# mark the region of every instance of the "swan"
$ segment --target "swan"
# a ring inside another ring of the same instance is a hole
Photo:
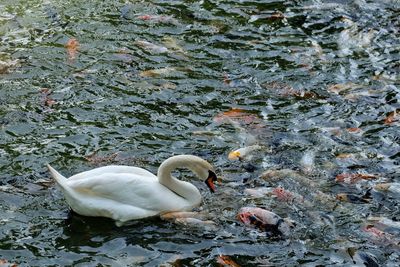
[[[191,183],[179,180],[171,175],[172,171],[178,168],[187,168],[196,174],[200,179],[204,180],[211,192],[215,191],[214,183],[217,179],[214,169],[208,162],[196,156],[190,155],[177,155],[169,158],[160,165],[157,176],[146,170],[138,167],[115,165],[100,167],[73,175],[67,179],[48,164],[47,165],[50,173],[62,190],[66,200],[72,210],[81,215],[87,216],[106,217],[114,219],[118,227],[129,221],[162,214],[166,212],[183,211],[188,211],[200,205],[202,198],[198,189]]]

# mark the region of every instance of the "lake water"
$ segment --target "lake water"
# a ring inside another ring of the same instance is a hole
[[[0,260],[25,266],[217,266],[222,254],[241,266],[364,266],[362,258],[387,266],[399,266],[400,218],[399,191],[377,190],[379,183],[400,183],[400,93],[399,89],[400,53],[400,0],[359,1],[256,1],[72,1],[2,0],[0,7]],[[189,172],[184,172],[177,177],[187,176],[201,191],[204,199],[202,208],[217,227],[182,225],[154,218],[137,221],[123,227],[117,227],[109,219],[87,218],[70,213],[61,191],[52,183],[45,165],[50,163],[66,176],[107,164],[122,164],[139,166],[156,173],[159,163],[175,154],[192,154],[200,156],[214,165],[221,180],[214,195],[209,192],[202,181],[192,180]],[[259,230],[242,225],[236,218],[238,210],[245,206],[265,208],[295,222],[288,239],[271,239]],[[281,187],[297,196],[289,199],[270,194],[257,197],[248,194],[246,189]],[[228,160],[228,152],[253,145],[259,146],[243,160]]]

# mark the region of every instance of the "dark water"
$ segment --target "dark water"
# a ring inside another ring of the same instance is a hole
[[[0,234],[0,258],[22,266],[202,266],[217,265],[217,255],[230,255],[231,259],[244,266],[336,266],[363,265],[362,261],[350,257],[351,252],[366,253],[382,266],[399,266],[399,226],[381,226],[367,221],[372,217],[387,218],[394,224],[400,220],[399,194],[374,190],[378,183],[400,182],[399,99],[400,2],[395,0],[369,1],[106,1],[15,1],[0,2]],[[50,177],[44,165],[49,162],[67,176],[99,166],[116,163],[140,166],[156,172],[158,165],[172,154],[197,154],[213,164],[223,181],[212,196],[200,181],[194,181],[204,196],[203,208],[218,225],[217,229],[178,225],[157,219],[144,220],[119,228],[107,219],[86,218],[70,214],[58,187],[41,183]],[[288,240],[272,240],[256,230],[244,227],[236,220],[236,212],[243,206],[264,207],[296,222]],[[257,199],[245,194],[245,188],[280,186],[304,197],[304,201],[282,201],[269,195]],[[262,147],[249,160],[228,161],[228,152],[255,143]],[[351,173],[369,174],[374,176],[351,184],[336,182],[335,176]],[[339,193],[351,194],[366,199],[366,204],[339,202],[335,197]],[[141,40],[163,47],[151,48],[141,45]],[[237,109],[238,116],[229,119],[232,109]]]

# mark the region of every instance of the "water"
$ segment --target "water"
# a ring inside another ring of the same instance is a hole
[[[217,265],[217,255],[227,255],[239,264],[249,266],[268,265],[340,266],[363,263],[351,258],[351,251],[373,255],[380,265],[397,266],[400,261],[398,229],[389,227],[376,230],[379,225],[367,221],[371,216],[400,221],[399,195],[373,190],[366,204],[338,202],[335,194],[343,193],[363,196],[379,182],[399,182],[399,20],[400,2],[395,0],[375,1],[339,1],[106,1],[1,1],[0,6],[0,137],[0,258],[22,266],[153,266],[157,265],[190,266]],[[86,218],[69,213],[59,188],[42,182],[50,177],[44,165],[49,162],[67,176],[92,168],[113,163],[141,166],[155,173],[159,164],[171,155],[184,153],[199,155],[214,164],[222,181],[212,196],[201,181],[193,180],[204,196],[203,208],[220,227],[213,229],[178,225],[157,219],[147,219],[119,228],[108,219]],[[288,240],[271,240],[256,230],[243,227],[236,218],[237,211],[244,206],[264,207],[296,222]],[[245,188],[279,186],[304,197],[304,202],[286,203],[270,196],[252,198],[244,193]],[[244,161],[229,161],[228,154],[233,150],[256,144],[263,147]],[[348,173],[372,174],[375,178],[350,184],[335,182],[336,175]],[[231,109],[237,109],[239,114],[230,119]],[[146,48],[145,41],[156,45]]]

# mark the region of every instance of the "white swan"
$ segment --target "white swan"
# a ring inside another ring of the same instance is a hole
[[[141,168],[128,166],[107,166],[97,168],[74,175],[67,179],[49,165],[47,166],[52,176],[61,188],[70,207],[77,213],[86,216],[100,216],[114,219],[119,226],[128,221],[153,216],[170,211],[187,211],[201,204],[201,195],[198,189],[189,182],[181,181],[172,176],[171,172],[178,168],[187,168],[194,172],[199,178],[203,179],[212,192],[214,192],[214,182],[217,178],[213,168],[208,162],[196,156],[188,155],[177,155],[169,158],[162,163],[158,170],[158,177],[146,170]]]

